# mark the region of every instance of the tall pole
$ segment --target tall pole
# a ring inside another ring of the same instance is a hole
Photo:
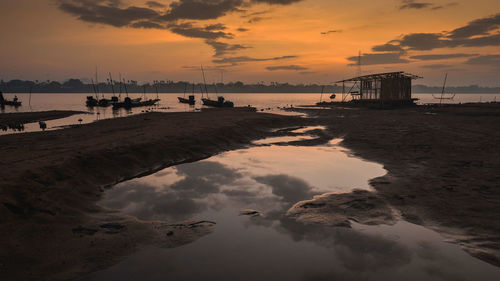
[[[444,95],[445,87],[447,79],[447,74],[446,72],[444,82],[441,95],[440,101],[440,105],[442,104],[443,96]]]
[[[207,96],[208,99],[208,92],[206,82],[204,71],[202,64],[201,67],[203,78],[205,90],[205,92]]]
[[[113,82],[112,75],[111,77],[111,72],[109,72],[110,82],[113,94],[113,96],[115,96],[115,92]]]
[[[99,99],[98,95],[99,91],[98,86],[99,82],[98,81],[98,77],[97,64],[95,67],[95,75],[96,91],[96,98]]]
[[[122,80],[121,73],[119,73],[119,97],[121,100],[122,88]]]
[[[123,78],[124,87],[126,94],[127,98],[128,96],[128,89],[127,88],[125,79]]]
[[[357,69],[357,75],[358,77],[362,75],[361,64],[361,51],[359,51],[358,54]]]

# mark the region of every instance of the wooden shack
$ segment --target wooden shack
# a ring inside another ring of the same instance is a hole
[[[347,94],[351,96],[353,102],[360,103],[369,103],[404,104],[414,104],[411,94],[412,79],[417,79],[422,77],[400,71],[401,72],[394,72],[373,74],[356,77],[336,82],[337,83],[342,83],[344,90],[345,88],[345,83],[353,83],[353,84]]]

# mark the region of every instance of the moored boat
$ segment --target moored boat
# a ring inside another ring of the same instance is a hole
[[[155,105],[159,100],[160,99],[153,99],[145,100],[143,101],[139,99],[132,99],[128,97],[126,97],[123,102],[117,102],[113,104],[113,109],[126,108],[149,106]]]
[[[207,106],[218,107],[223,107],[230,108],[234,107],[234,103],[230,101],[226,101],[224,97],[220,96],[219,96],[217,100],[213,100],[208,98],[204,98],[202,99],[203,105]]]
[[[189,95],[187,99],[186,100],[187,85],[187,83],[185,86],[184,93],[183,97],[178,97],[179,102],[181,103],[185,103],[190,105],[194,105],[195,104],[194,87],[194,83],[193,86],[192,95]]]
[[[7,105],[12,106],[13,106],[17,107],[22,105],[22,102],[18,100],[18,97],[16,96],[14,96],[13,100],[8,100],[4,99],[3,94],[0,90],[0,105],[3,106]]]
[[[195,103],[195,96],[193,95],[189,95],[187,99],[183,97],[178,97],[178,99],[180,103],[184,103],[192,105],[196,104]]]

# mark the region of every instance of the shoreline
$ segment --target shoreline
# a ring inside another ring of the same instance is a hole
[[[401,215],[404,220],[432,229],[456,243],[473,256],[496,266],[500,266],[500,224],[499,220],[500,192],[498,188],[500,164],[500,133],[497,128],[500,121],[500,103],[441,106],[419,106],[412,108],[387,110],[353,109],[333,109],[341,112],[342,117],[326,124],[330,132],[345,132],[342,145],[351,150],[355,156],[382,164],[388,172],[385,176],[372,179],[369,184],[376,190],[375,195],[386,203],[375,204],[372,211],[389,206],[395,208]],[[329,214],[337,198],[314,198],[312,203],[326,203],[325,208],[305,211],[300,209],[298,218],[321,214],[326,219],[318,223],[329,225],[329,220],[336,220],[338,214]],[[356,215],[345,217],[361,221],[369,221],[377,216],[370,217],[368,212],[367,217]],[[321,111],[301,110],[319,118],[330,115]],[[368,202],[366,196],[357,198]],[[290,212],[296,216],[296,209]],[[391,214],[381,212],[382,216]],[[391,224],[390,218],[386,223]]]
[[[30,112],[8,113],[0,113],[0,126],[5,125],[12,124],[23,124],[36,122],[41,121],[45,121],[63,118],[78,114],[88,114],[88,112],[81,111],[61,110],[53,110],[49,111],[40,111]]]
[[[272,128],[279,128],[291,122],[305,123],[304,118],[259,113],[247,108],[210,110],[193,113],[146,113],[118,119],[108,119],[72,128],[33,134],[0,135],[0,153],[6,156],[0,164],[0,176],[5,184],[0,189],[2,200],[0,207],[0,276],[5,276],[7,280],[40,280],[40,275],[52,280],[67,280],[84,273],[102,269],[126,256],[142,245],[154,244],[163,247],[176,247],[195,240],[211,232],[214,226],[210,224],[202,224],[191,227],[189,222],[158,222],[142,221],[121,214],[117,211],[104,209],[96,205],[105,187],[127,179],[151,173],[160,169],[185,162],[196,161],[221,152],[242,147],[249,144],[251,140],[269,135]]]
[[[27,267],[21,257],[32,253],[31,271],[56,279],[65,280],[80,273],[98,270],[125,256],[140,245],[150,243],[164,243],[165,229],[157,231],[160,222],[144,222],[121,215],[116,210],[105,210],[94,205],[105,186],[130,178],[152,173],[157,170],[184,162],[196,161],[221,152],[246,146],[251,140],[273,135],[270,129],[294,126],[324,125],[328,128],[323,138],[344,135],[342,145],[352,150],[356,156],[383,164],[389,174],[372,180],[370,184],[377,190],[377,195],[401,213],[404,219],[430,228],[453,238],[469,253],[499,267],[498,236],[500,224],[497,220],[500,192],[493,186],[500,180],[495,173],[500,167],[500,152],[495,143],[500,142],[500,132],[492,131],[500,120],[500,107],[473,107],[433,108],[421,106],[415,108],[396,110],[376,110],[360,109],[306,110],[314,119],[249,112],[245,109],[231,110],[211,110],[195,113],[149,113],[98,122],[64,130],[25,135],[8,135],[0,137],[0,153],[12,152],[0,165],[0,176],[9,187],[0,189],[3,200],[0,209],[3,218],[0,224],[1,241],[8,245],[0,254],[0,274],[7,269],[15,271],[15,266]],[[182,234],[175,242],[165,246],[173,247],[192,241],[210,232],[213,226],[207,225],[192,233],[189,228],[179,230]],[[69,242],[53,250],[50,257],[45,256],[50,249],[36,243],[41,237],[53,243],[66,238]],[[78,249],[86,245],[95,245],[84,253],[61,259],[56,255],[69,249]],[[114,234],[108,234],[107,223],[120,230]],[[14,246],[28,241],[30,246],[21,249]],[[92,262],[85,260],[99,254],[103,255]],[[27,273],[19,279],[37,279]],[[35,228],[39,237],[33,237]]]

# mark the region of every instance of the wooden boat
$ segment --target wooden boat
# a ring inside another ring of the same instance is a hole
[[[126,97],[123,102],[117,102],[113,104],[113,109],[126,108],[140,107],[147,106],[151,106],[156,104],[159,100],[160,99],[151,99],[142,101],[141,99],[132,99],[128,97]]]
[[[218,96],[217,100],[213,100],[209,98],[208,93],[203,67],[201,65],[201,68],[203,76],[205,91],[207,97],[206,98],[202,98],[203,105],[207,106],[216,107],[225,107],[230,108],[234,107],[234,103],[230,101],[225,101],[225,98],[221,96]],[[214,85],[216,93],[217,95],[217,89],[215,83]],[[203,91],[202,94],[203,96]]]
[[[213,100],[208,98],[202,98],[203,105],[207,106],[216,107],[223,107],[230,108],[234,107],[234,103],[230,101],[225,101],[225,98],[221,96],[219,96],[217,100]]]
[[[95,98],[92,96],[87,96],[86,105],[88,107],[93,107],[98,105],[99,103],[99,101]]]
[[[336,102],[333,101],[335,99],[336,95],[337,94],[332,93],[330,96],[330,99],[331,101],[322,101],[322,98],[324,90],[325,87],[323,85],[320,98],[320,101],[315,104],[318,106],[327,106],[335,104]]]
[[[183,97],[178,97],[178,99],[180,103],[184,103],[192,105],[195,105],[195,97],[194,95],[190,95],[189,94],[188,99],[187,99]]]
[[[187,83],[185,86],[184,92],[184,96],[182,97],[178,97],[179,102],[181,103],[185,103],[190,105],[194,105],[195,104],[194,87],[194,83],[193,86],[193,94],[188,96],[188,99],[185,98],[187,87]]]
[[[445,90],[447,79],[447,73],[446,73],[443,85],[442,91],[440,96],[438,97],[433,94],[432,95],[434,99],[438,99],[440,105],[442,104],[443,100],[453,100],[456,94],[450,94],[449,96],[445,96]]]
[[[0,105],[3,106],[7,105],[9,106],[13,106],[17,107],[22,105],[22,102],[18,100],[17,96],[14,97],[13,100],[8,100],[4,99],[3,94],[0,90]]]

